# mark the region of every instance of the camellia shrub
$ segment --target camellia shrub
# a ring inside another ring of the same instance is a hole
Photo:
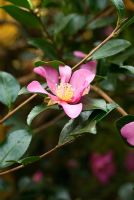
[[[97,199],[134,200],[134,153],[133,149],[134,143],[134,49],[133,25],[134,21],[133,11],[134,7],[134,1],[112,0],[82,0],[36,0],[6,0],[0,2],[0,75],[0,188],[0,199],[30,199],[69,200],[73,199],[78,200]]]

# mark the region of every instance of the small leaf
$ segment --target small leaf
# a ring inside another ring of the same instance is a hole
[[[123,2],[123,0],[111,0],[115,7],[116,7],[118,13],[118,17],[120,21],[121,20],[125,17],[125,6]]]
[[[131,73],[134,74],[134,66],[121,66],[119,67],[127,70]]]
[[[29,38],[28,43],[33,46],[37,48],[39,48],[43,51],[45,56],[47,56],[51,59],[55,59],[56,58],[56,54],[55,47],[54,48],[53,44],[42,38]]]
[[[109,25],[113,23],[114,20],[113,17],[110,17],[106,18],[101,18],[94,20],[92,20],[94,21],[90,23],[88,27],[89,27],[89,28],[94,30],[95,29],[104,27]]]
[[[19,89],[20,91],[20,86],[18,82],[13,76],[8,73],[4,72],[0,72],[0,94],[1,92],[0,98],[0,102],[2,102],[2,103],[10,108],[12,104],[13,103],[14,103],[18,95]]]
[[[12,165],[12,162],[7,162],[13,160],[18,161],[24,154],[28,148],[30,144],[32,138],[32,134],[27,131],[22,129],[23,130],[18,130],[13,132],[9,134],[6,141],[1,145],[0,146],[0,168],[8,167],[8,166]]]
[[[122,31],[132,24],[134,23],[134,16],[130,18],[125,21],[122,25],[120,29],[120,31]]]
[[[65,125],[62,130],[60,134],[59,140],[58,144],[61,144],[68,141],[74,140],[76,136],[71,135],[74,131],[78,131],[79,132],[83,127],[89,118],[90,114],[91,116],[92,111],[86,111],[82,112],[78,118],[69,120]],[[89,128],[88,129],[89,131]]]
[[[16,5],[16,6],[23,7],[29,9],[33,9],[32,1],[30,0],[5,0],[12,3]]]
[[[37,17],[32,14],[32,13],[18,7],[13,5],[9,5],[5,6],[1,6],[0,8],[4,9],[6,12],[16,20],[25,26],[29,28],[29,27],[32,28],[40,28],[41,26],[40,22]]]
[[[34,118],[42,112],[48,109],[56,109],[57,107],[55,105],[51,106],[42,105],[38,105],[34,107],[30,112],[27,118],[27,124],[30,126]]]
[[[82,109],[87,110],[100,109],[106,111],[107,109],[107,105],[105,100],[101,99],[91,99],[91,96],[90,98],[87,94],[82,100],[82,102],[84,106],[84,108]]]
[[[69,120],[65,125],[62,130],[60,134],[59,141],[58,145],[59,144],[63,144],[65,142],[71,141],[78,137],[82,134],[88,133],[95,134],[97,133],[96,128],[96,124],[100,121],[114,109],[118,106],[114,103],[112,105],[112,103],[110,104],[106,104],[105,110],[101,109],[95,109],[93,112],[92,110],[88,111],[83,111],[78,118]]]
[[[38,61],[33,64],[36,66],[36,67],[45,65],[53,67],[57,69],[60,67],[58,66],[64,66],[66,65],[62,62],[57,60],[52,60],[54,61],[46,61],[48,62],[44,61]]]
[[[31,157],[27,157],[22,159],[18,161],[16,161],[20,164],[27,165],[35,162],[41,159],[40,158],[39,156],[29,156]]]
[[[64,143],[67,142],[68,142],[74,139],[74,138],[72,135],[71,137],[69,133],[71,132],[73,124],[74,124],[74,120],[70,119],[72,120],[69,120],[67,124],[66,123],[62,130],[60,134],[58,145],[59,143],[59,145]]]
[[[93,54],[92,59],[94,59],[94,60],[103,58],[112,56],[122,51],[123,51],[131,45],[131,43],[129,41],[121,39],[113,39],[109,41],[105,44]]]
[[[30,93],[25,86],[21,88],[18,94],[19,95],[26,94],[30,94]]]

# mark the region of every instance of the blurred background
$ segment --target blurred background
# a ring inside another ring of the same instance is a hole
[[[120,116],[115,110],[106,118],[97,125],[97,135],[86,134],[75,142],[66,146],[40,161],[15,172],[0,177],[0,200],[134,200],[134,150],[126,145],[115,128],[115,121]],[[41,0],[32,0],[34,7],[34,14],[40,18],[43,28],[41,29],[33,25],[20,23],[7,14],[3,9],[0,9],[0,70],[10,73],[17,78],[22,87],[26,85],[36,77],[32,72],[34,62],[38,60],[49,60],[58,59],[72,66],[80,60],[73,56],[73,51],[78,50],[88,53],[93,47],[108,36],[112,31],[115,26],[117,17],[116,11],[109,0]],[[134,66],[134,26],[132,25],[121,33],[119,37],[130,41],[132,45],[126,50],[118,55],[102,59],[98,61],[98,75],[102,75],[108,78],[104,80],[97,80],[100,87],[106,91],[111,97],[127,110],[129,114],[134,114],[134,76],[127,71],[119,70],[120,63],[128,65]],[[39,155],[54,147],[57,143],[59,134],[63,126],[67,121],[67,117],[61,118],[51,126],[43,126],[57,117],[60,112],[49,110],[36,117],[32,126],[36,133],[27,152],[32,155]],[[0,142],[2,142],[9,131],[26,127],[26,117],[33,106],[40,103],[41,99],[37,98],[8,120],[4,125],[0,125]],[[134,10],[134,0],[124,0],[126,8],[127,16],[133,16]],[[16,105],[26,99],[27,95],[19,96]],[[6,108],[0,103],[1,116],[6,113]],[[0,0],[0,5],[10,4],[7,0]],[[92,91],[91,96],[98,97]]]

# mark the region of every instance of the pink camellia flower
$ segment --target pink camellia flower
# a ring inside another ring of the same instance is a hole
[[[49,66],[42,66],[34,68],[34,72],[46,79],[50,92],[44,89],[38,81],[32,81],[27,87],[28,91],[36,93],[40,93],[47,94],[50,99],[48,105],[51,105],[57,103],[63,107],[63,109],[68,116],[73,119],[74,118],[78,117],[82,110],[83,105],[82,104],[81,100],[82,96],[86,94],[87,90],[89,91],[90,85],[90,84],[94,78],[96,73],[96,61],[91,61],[87,63],[82,65],[81,65],[80,69],[76,70],[73,74],[72,69],[68,66],[59,66],[59,75],[57,70]]]
[[[128,152],[125,158],[124,164],[126,169],[130,172],[134,172],[134,151],[130,152],[132,151]]]
[[[129,144],[134,146],[134,121],[132,122],[130,122],[126,124],[122,127],[120,131],[121,131],[121,135],[126,139]]]
[[[39,182],[43,179],[43,173],[41,171],[37,171],[37,173],[36,171],[32,178],[34,182],[38,183]]]
[[[91,156],[90,163],[91,161],[91,168],[93,173],[102,184],[107,184],[110,180],[111,177],[114,176],[116,170],[115,165],[113,161],[113,155],[111,151],[105,154],[93,153]]]

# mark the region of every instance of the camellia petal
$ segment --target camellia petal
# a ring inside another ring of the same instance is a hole
[[[83,58],[87,55],[81,51],[74,51],[73,53],[75,57],[82,58]]]
[[[59,103],[63,108],[63,109],[68,116],[73,119],[79,116],[82,110],[82,103],[77,104],[73,105],[68,104],[65,102],[61,102]]]
[[[122,127],[121,130],[121,135],[125,138],[126,138],[129,144],[134,145],[134,121],[132,122],[130,122]]]
[[[47,94],[53,101],[57,101],[59,99],[57,97],[47,92],[38,81],[33,81],[27,86],[27,90],[30,92],[39,93]]]
[[[48,93],[41,85],[38,81],[33,81],[27,86],[27,90],[30,92],[39,93],[48,94]]]
[[[90,75],[90,82],[94,79],[96,74],[96,70],[97,62],[95,61],[89,61],[89,62],[80,66],[80,69],[85,69],[89,71]]]
[[[56,90],[56,87],[58,83],[58,74],[57,70],[49,66],[46,66],[42,67],[38,67],[34,69],[34,73],[35,72],[45,78],[47,82],[47,84],[51,91],[55,94]]]
[[[44,78],[46,78],[46,72],[44,68],[40,66],[41,67],[37,67],[33,69],[34,72],[39,75],[43,77]]]
[[[72,69],[68,66],[67,65],[65,66],[59,66],[59,70],[61,82],[64,83],[68,83],[70,79],[72,73]]]
[[[93,79],[93,78],[89,70],[85,69],[80,69],[76,71],[75,71],[72,76],[70,82],[70,83],[72,86],[74,90],[74,97],[72,101],[74,102],[78,102],[80,99],[84,91],[89,85],[90,83]]]

